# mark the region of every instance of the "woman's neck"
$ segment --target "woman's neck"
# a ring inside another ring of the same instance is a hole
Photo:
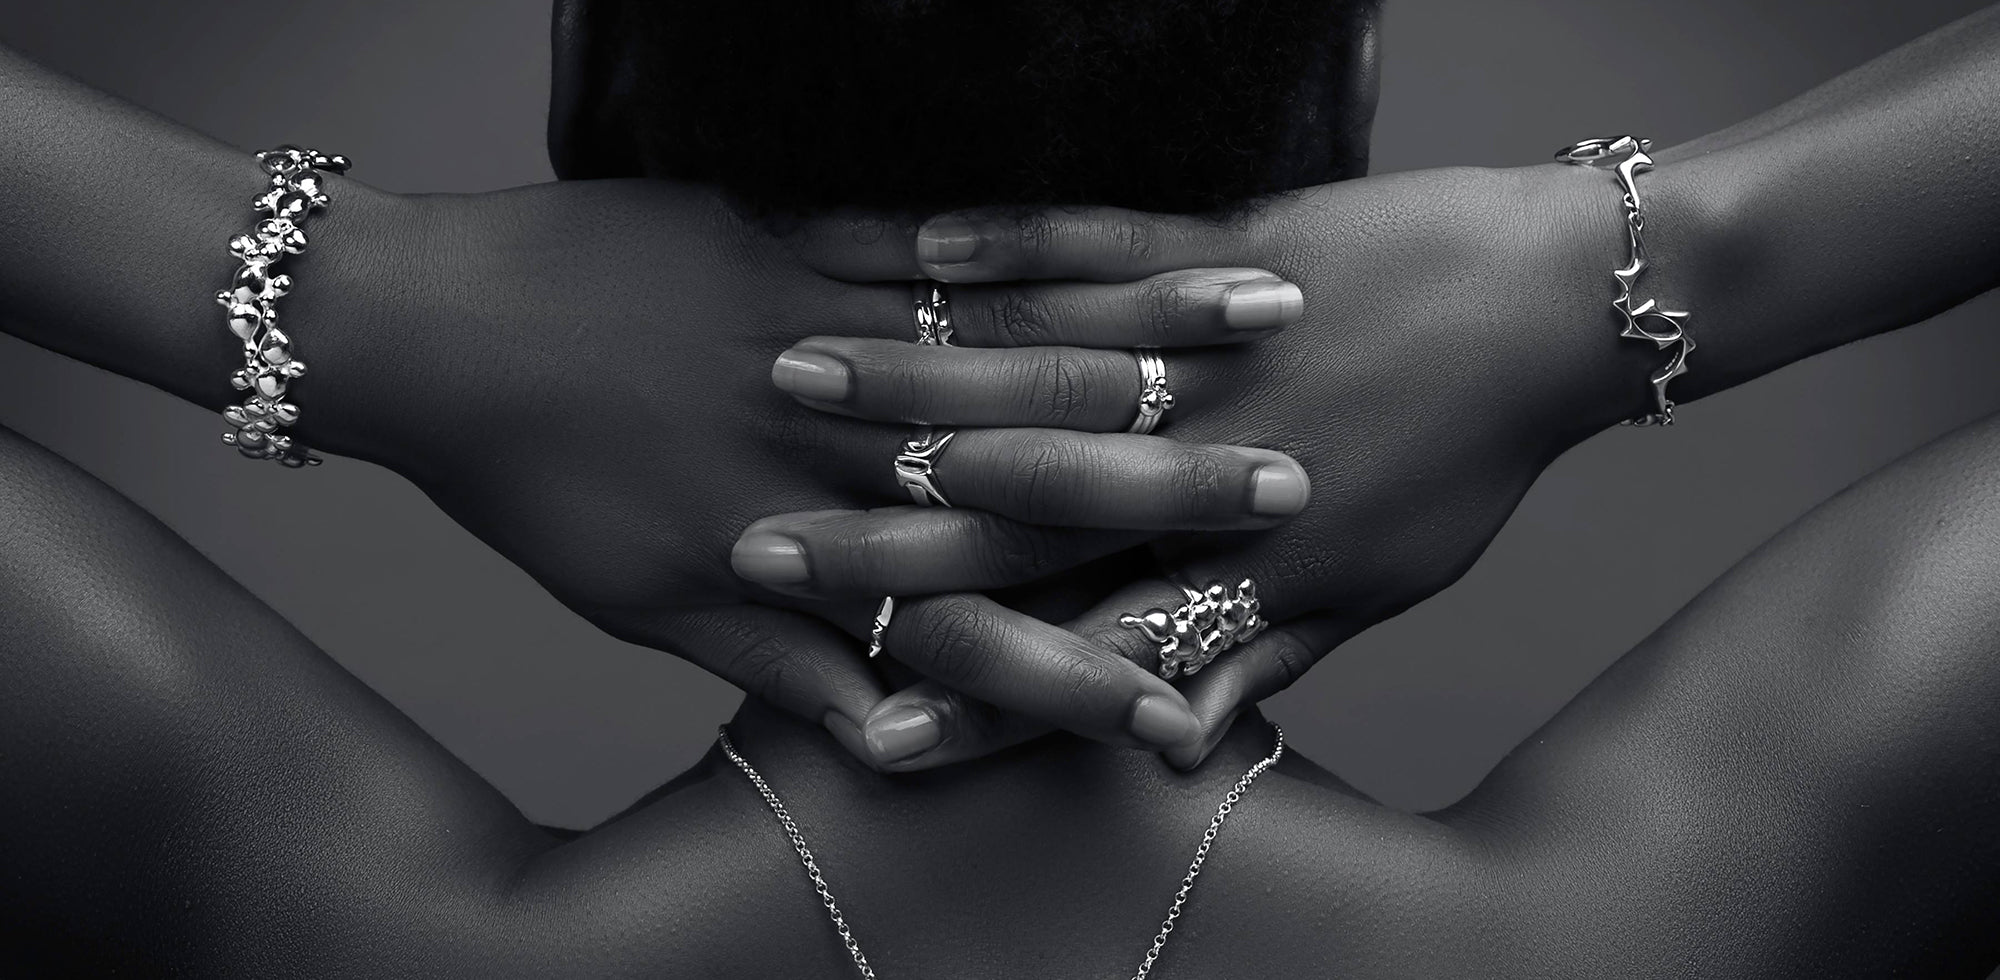
[[[1271,753],[1275,731],[1253,711],[1237,722],[1201,768],[1181,773],[1153,755],[1054,734],[980,760],[918,774],[879,774],[853,758],[822,729],[750,700],[729,725],[730,740],[787,807],[865,949],[897,975],[1010,976],[1128,976],[1172,899],[1218,806],[1244,772]],[[719,975],[836,975],[850,968],[779,823],[742,773],[718,749],[628,815],[553,853],[537,875],[538,887],[591,888],[618,899],[588,910],[592,921],[667,922],[716,958],[706,968]],[[1283,762],[1261,776],[1224,827],[1172,953],[1184,976],[1215,976],[1248,963],[1324,963],[1334,936],[1313,920],[1272,919],[1272,902],[1326,910],[1354,898],[1347,883],[1378,880],[1341,871],[1385,840],[1407,841],[1407,818],[1358,801],[1326,772],[1287,751]],[[753,922],[731,910],[765,909]]]

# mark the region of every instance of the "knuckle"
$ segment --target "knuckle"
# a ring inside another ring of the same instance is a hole
[[[990,305],[990,320],[996,343],[1000,345],[1026,347],[1050,345],[1057,340],[1054,325],[1046,308],[1019,289],[1006,289]]]
[[[1052,690],[1050,708],[1067,717],[1086,718],[1092,713],[1092,709],[1103,701],[1102,694],[1116,683],[1113,674],[1107,665],[1079,657],[1066,658]]]
[[[1278,680],[1281,688],[1288,688],[1302,678],[1317,659],[1317,653],[1309,648],[1305,642],[1288,630],[1272,630],[1272,646],[1268,655],[1278,670]]]
[[[1038,579],[1056,570],[1049,549],[1049,533],[1043,528],[1004,518],[987,520],[981,532],[985,547],[980,551],[978,561],[990,582],[1007,584]]]
[[[954,389],[950,362],[915,356],[900,351],[898,355],[878,365],[875,373],[883,383],[881,389],[885,410],[905,421],[916,422],[944,417],[948,402],[944,392]]]
[[[983,638],[987,631],[985,614],[972,599],[962,596],[944,596],[927,601],[924,606],[918,636],[923,658],[930,666],[930,672],[959,684],[976,683],[989,667],[990,659],[983,655]]]
[[[1056,221],[1049,215],[1041,211],[1019,216],[1015,224],[1015,239],[1022,257],[1031,261],[1046,257],[1053,251],[1058,232]]]
[[[1137,291],[1138,321],[1148,344],[1157,346],[1165,344],[1188,318],[1195,301],[1185,282],[1175,277],[1158,277],[1141,282]]]
[[[1000,495],[1002,505],[1011,516],[1030,521],[1058,519],[1075,509],[1076,498],[1085,496],[1088,483],[1087,451],[1071,440],[1031,434],[1017,441],[1007,465],[1007,480]]]
[[[1157,242],[1153,227],[1146,222],[1128,219],[1119,221],[1116,230],[1116,238],[1123,251],[1124,257],[1134,262],[1145,262],[1152,259],[1157,250]]]
[[[733,659],[731,674],[742,687],[774,700],[783,700],[782,695],[790,690],[793,681],[794,667],[790,657],[775,644],[761,643],[741,648]]]
[[[1144,636],[1135,630],[1115,623],[1099,623],[1079,629],[1075,631],[1085,642],[1094,647],[1114,654],[1148,671],[1157,670],[1159,658],[1157,647],[1145,640]]]
[[[895,574],[900,565],[894,544],[875,532],[875,526],[865,517],[832,521],[814,529],[807,544],[809,554],[815,557],[811,589],[820,593],[898,591]]]
[[[1171,495],[1173,516],[1184,519],[1220,514],[1231,514],[1240,509],[1236,497],[1239,492],[1230,477],[1244,470],[1241,461],[1232,453],[1219,447],[1176,444],[1168,461],[1167,486],[1173,490]]]
[[[707,626],[715,643],[727,651],[723,660],[714,667],[715,671],[742,688],[781,705],[789,706],[797,702],[809,674],[778,634],[771,630],[725,617],[709,617]]]
[[[1032,361],[1031,384],[1041,411],[1041,421],[1055,425],[1063,425],[1081,417],[1090,409],[1091,387],[1087,382],[1085,364],[1075,351],[1062,348],[1048,348],[1037,352]]]

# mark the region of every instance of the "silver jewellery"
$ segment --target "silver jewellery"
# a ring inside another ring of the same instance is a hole
[[[1138,399],[1137,414],[1127,431],[1134,434],[1149,434],[1155,430],[1166,412],[1174,407],[1175,399],[1168,387],[1164,361],[1155,348],[1138,348],[1132,351],[1137,361],[1141,382],[1141,392]]]
[[[1213,582],[1200,591],[1181,585],[1186,601],[1172,611],[1153,609],[1139,615],[1121,616],[1120,625],[1140,631],[1158,646],[1160,677],[1170,680],[1179,673],[1192,675],[1226,651],[1259,635],[1269,625],[1260,615],[1261,604],[1253,581],[1245,578],[1232,589]]]
[[[955,434],[950,429],[933,439],[929,427],[922,427],[894,461],[898,480],[919,506],[941,505],[951,506],[930,480],[936,460]],[[916,284],[914,306],[917,344],[923,346],[952,346],[953,331],[944,284],[932,281]],[[879,656],[883,649],[883,637],[894,611],[894,597],[885,595],[873,620],[867,656],[871,659]]]
[[[942,282],[917,283],[917,296],[914,306],[916,326],[916,343],[920,345],[937,346],[952,346],[953,331],[948,300]]]
[[[1648,265],[1643,242],[1644,217],[1636,184],[1636,176],[1654,169],[1654,162],[1648,154],[1652,141],[1628,136],[1584,140],[1558,153],[1556,159],[1565,163],[1612,170],[1622,190],[1631,255],[1628,264],[1612,273],[1618,284],[1618,295],[1611,304],[1624,320],[1620,337],[1653,342],[1659,350],[1674,348],[1666,364],[1650,376],[1657,410],[1627,421],[1634,426],[1673,425],[1675,403],[1668,398],[1667,387],[1673,379],[1687,372],[1687,356],[1697,348],[1685,325],[1688,312],[1660,309],[1652,298],[1633,306],[1633,290]]]
[[[895,601],[893,596],[885,596],[879,605],[871,626],[870,644],[867,653],[868,658],[872,659],[883,653],[883,637],[889,625],[895,609]]]
[[[875,975],[844,917],[798,825],[774,790],[755,768],[737,751],[724,727],[718,730],[717,743],[732,763],[742,771],[770,808],[787,836],[860,976],[867,980],[875,980]],[[1271,753],[1248,768],[1225,796],[1208,825],[1162,923],[1132,980],[1147,979],[1184,911],[1185,904],[1224,823],[1258,777],[1281,759],[1285,746],[1283,729],[1273,724],[1274,746]]]
[[[253,208],[264,216],[250,232],[230,238],[229,249],[241,262],[230,287],[216,293],[217,303],[225,308],[229,331],[243,343],[244,363],[229,379],[234,389],[250,392],[242,405],[228,407],[222,414],[235,430],[222,435],[223,442],[249,458],[274,459],[289,468],[320,464],[321,459],[276,430],[297,422],[299,407],[284,400],[290,382],[306,374],[306,365],[294,356],[290,337],[277,327],[276,299],[287,294],[293,282],[288,275],[271,275],[270,268],[287,255],[302,253],[308,241],[302,228],[309,213],[328,204],[320,172],[343,174],[350,166],[346,157],[285,145],[255,154],[271,185],[253,200]]]
[[[951,506],[930,480],[935,461],[956,433],[948,430],[933,438],[929,427],[922,427],[897,456],[895,466],[898,480],[918,506]],[[942,283],[930,281],[916,284],[913,304],[916,332],[915,343],[922,346],[952,346],[953,330],[948,299]],[[872,660],[883,651],[883,638],[894,611],[894,597],[885,595],[873,620],[867,656]]]
[[[906,441],[895,459],[894,466],[898,482],[910,495],[914,503],[920,506],[952,506],[932,482],[937,461],[956,435],[956,430],[947,428],[934,430],[931,426],[920,426],[911,440]]]

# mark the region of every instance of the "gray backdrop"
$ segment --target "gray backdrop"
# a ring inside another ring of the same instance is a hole
[[[1611,430],[1550,469],[1488,554],[1458,587],[1348,645],[1270,707],[1303,750],[1390,804],[1419,808],[1450,803],[1597,673],[1758,542],[1848,482],[1941,433],[2000,407],[1993,376],[2000,305],[1990,296],[1928,324],[1842,350],[1686,409],[1674,430]],[[541,821],[581,826],[599,819],[694,760],[739,696],[691,666],[601,636],[440,515],[410,486],[383,470],[341,459],[306,474],[246,462],[216,446],[217,420],[168,396],[0,337],[0,420],[87,467],[159,515]],[[551,179],[542,143],[548,71],[547,0],[350,0],[344,3],[251,5],[223,0],[9,0],[0,11],[0,43],[244,148],[297,140],[351,155],[363,179],[396,191],[472,191]],[[1531,0],[1389,0],[1377,169],[1534,162],[1579,136],[1631,131],[1672,143],[1736,121],[1981,5],[1973,0]],[[247,519],[246,503],[268,491],[287,494],[296,520],[284,544]],[[1667,516],[1644,517],[1634,500],[1676,502]]]

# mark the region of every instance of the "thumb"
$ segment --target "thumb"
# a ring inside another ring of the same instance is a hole
[[[599,626],[620,639],[672,653],[712,673],[747,693],[827,729],[844,747],[862,761],[872,763],[860,730],[871,712],[886,694],[857,641],[821,620],[796,612],[748,604],[673,610],[620,610],[592,615]]]
[[[804,264],[827,278],[848,282],[873,282],[921,279],[925,277],[915,257],[916,222],[871,212],[841,211],[813,218],[784,229],[784,239]]]

